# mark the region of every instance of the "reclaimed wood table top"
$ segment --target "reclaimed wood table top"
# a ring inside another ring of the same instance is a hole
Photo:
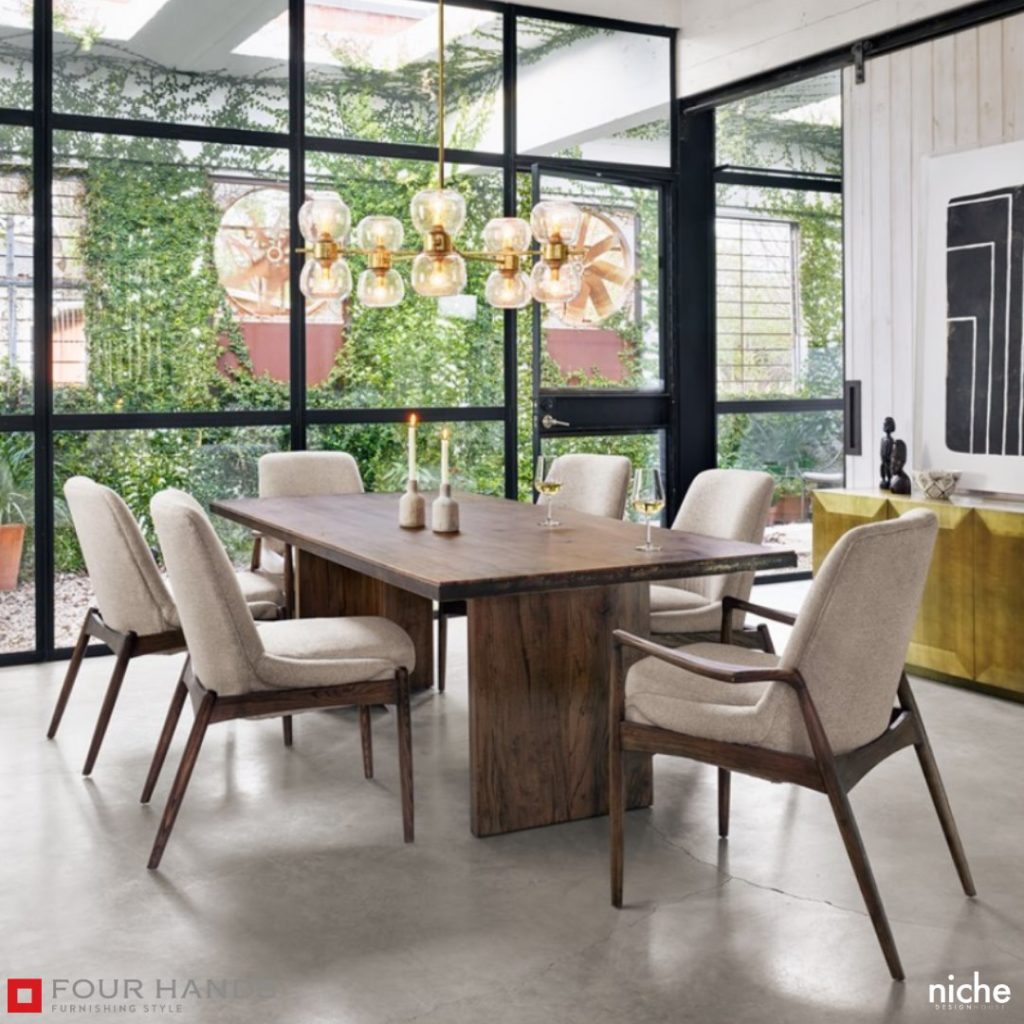
[[[548,529],[538,525],[545,511],[528,503],[471,494],[459,494],[461,533],[436,535],[429,529],[431,495],[426,495],[428,526],[411,531],[398,527],[399,494],[377,493],[346,495],[220,500],[211,505],[213,512],[320,557],[432,600],[449,601],[489,596],[790,567],[797,563],[792,551],[655,527],[652,540],[662,548],[649,554],[635,549],[644,539],[644,526],[576,512],[555,505],[559,527]]]

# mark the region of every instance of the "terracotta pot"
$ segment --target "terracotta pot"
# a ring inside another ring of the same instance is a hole
[[[16,589],[20,567],[26,526],[22,524],[5,524],[0,526],[0,591],[10,591]]]
[[[800,495],[782,495],[772,507],[769,512],[769,524],[782,524],[799,521],[802,517],[802,504]]]

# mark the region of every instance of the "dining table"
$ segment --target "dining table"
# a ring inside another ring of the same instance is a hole
[[[399,527],[399,493],[363,493],[341,495],[217,500],[211,506],[214,513],[290,546],[295,554],[295,612],[298,617],[381,615],[404,627],[414,642],[416,663],[410,678],[415,690],[433,687],[435,603],[465,602],[468,634],[470,829],[476,837],[485,837],[608,813],[608,699],[614,629],[649,635],[651,582],[795,566],[793,551],[659,528],[652,530],[656,551],[637,550],[644,539],[644,526],[557,508],[558,527],[543,528],[537,506],[515,500],[459,493],[460,532],[435,534],[430,527],[430,494],[426,527],[409,530]],[[630,753],[627,765],[627,807],[648,807],[653,801],[651,755]]]

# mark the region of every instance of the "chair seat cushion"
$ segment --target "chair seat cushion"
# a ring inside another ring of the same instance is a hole
[[[411,637],[399,626],[385,617],[353,617],[294,619],[258,623],[258,629],[265,653],[259,664],[259,678],[266,686],[274,688],[295,688],[391,678],[400,666],[410,671],[415,667],[415,650]]]
[[[628,721],[655,726],[680,733],[722,741],[788,750],[793,746],[791,711],[795,708],[795,701],[790,705],[779,684],[769,682],[744,684],[722,683],[673,666],[649,656],[637,662],[628,671],[626,682],[626,717]],[[680,649],[685,654],[744,667],[778,667],[778,656],[751,649],[713,643],[696,643]]]
[[[262,602],[268,602],[279,605],[284,603],[283,578],[263,571],[239,570],[236,575],[247,603]]]
[[[678,587],[662,584],[652,584],[650,588],[651,616],[651,632],[656,633],[680,633],[720,630],[722,613],[720,601],[709,602],[705,596]],[[739,616],[734,614],[734,624],[739,625]]]

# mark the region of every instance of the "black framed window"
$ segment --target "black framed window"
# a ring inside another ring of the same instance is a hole
[[[371,488],[394,488],[402,469],[402,421],[412,409],[423,417],[421,466],[429,479],[439,428],[450,425],[455,482],[479,492],[517,496],[521,399],[518,318],[483,303],[485,267],[472,265],[466,295],[438,302],[408,295],[396,310],[306,301],[297,287],[303,258],[294,252],[299,206],[315,188],[337,189],[358,217],[389,212],[405,221],[411,192],[431,182],[436,160],[437,6],[432,0],[225,2],[84,0],[64,10],[52,0],[37,0],[0,11],[0,260],[0,522],[20,521],[22,550],[12,589],[0,591],[0,616],[11,625],[0,641],[0,663],[65,653],[91,594],[60,492],[67,477],[83,472],[119,490],[148,532],[148,498],[164,485],[185,485],[206,503],[219,494],[254,494],[256,461],[263,452],[283,448],[345,448],[355,453]],[[467,196],[470,215],[462,244],[477,249],[484,221],[519,209],[518,182],[540,156],[560,173],[672,182],[673,127],[673,30],[577,15],[528,12],[488,0],[451,0],[446,9],[446,127],[450,183]],[[524,109],[518,96],[579,96],[595,54],[609,46],[650,56],[645,67],[629,64],[615,106],[583,125],[580,105],[560,136],[546,118],[543,147],[517,135],[540,125],[541,111]],[[661,420],[636,441],[654,459],[666,444]],[[638,345],[646,376],[661,379],[658,347]],[[223,538],[232,556],[243,562],[247,540],[225,527]]]
[[[831,72],[718,107],[715,112],[715,368],[718,465],[769,470],[777,481],[767,541],[797,549],[800,572],[809,572],[811,551],[810,494],[815,488],[840,486],[844,483],[843,426],[844,337],[843,286],[842,115],[840,72]]]

